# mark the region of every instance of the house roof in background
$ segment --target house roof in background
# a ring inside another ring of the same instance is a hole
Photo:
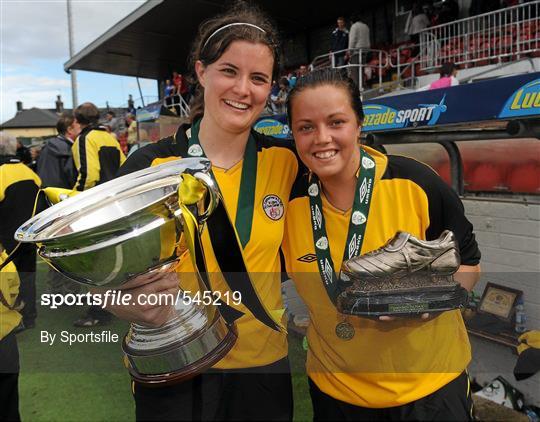
[[[54,128],[58,120],[59,116],[56,112],[48,109],[33,108],[29,109],[24,109],[20,111],[11,119],[0,125],[0,129],[15,128]]]

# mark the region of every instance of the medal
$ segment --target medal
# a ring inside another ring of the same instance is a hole
[[[354,327],[350,323],[346,321],[342,321],[336,325],[335,331],[338,338],[339,338],[346,341],[350,340],[354,337],[355,333],[355,331]]]

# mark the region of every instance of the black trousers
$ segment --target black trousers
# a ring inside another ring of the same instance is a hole
[[[158,420],[174,421],[178,420],[211,421],[225,420],[248,421],[266,420],[277,421],[291,421],[293,416],[292,384],[288,359],[285,358],[273,364],[262,367],[233,370],[212,370],[179,384],[167,387],[151,388],[134,383],[134,396],[136,404],[136,417],[137,421]]]
[[[13,332],[4,337],[0,342],[0,421],[20,421],[19,408],[18,379],[19,371],[19,356],[16,338]]]
[[[340,401],[322,392],[310,378],[309,380],[310,392],[314,413],[314,421],[328,421],[332,420],[355,421],[473,421],[473,404],[469,384],[468,375],[464,372],[454,380],[428,396],[401,406],[385,408],[365,408]]]
[[[23,322],[28,323],[33,323],[37,317],[36,298],[36,249],[35,245],[29,244],[21,244],[15,255],[13,260],[20,278],[19,299],[23,300],[25,304],[21,312],[23,318]],[[3,238],[1,242],[9,254],[16,247],[17,243],[13,240]]]

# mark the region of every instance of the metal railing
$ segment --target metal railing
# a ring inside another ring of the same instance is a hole
[[[384,76],[391,66],[391,62],[387,51],[374,49],[366,49],[361,48],[357,49],[346,49],[337,51],[315,57],[309,66],[311,70],[319,69],[329,67],[348,70],[349,74],[358,84],[362,92],[365,78],[371,80],[377,78],[380,87],[382,85]]]
[[[446,62],[453,62],[459,65],[485,65],[510,60],[519,60],[523,54],[539,53],[540,45],[540,1],[532,1],[523,4],[428,28],[420,32],[420,68],[425,71],[434,69]]]
[[[178,94],[173,95],[163,99],[163,103],[168,109],[172,109],[177,115],[181,117],[185,117],[189,116],[190,108],[188,104],[185,100],[183,96]]]

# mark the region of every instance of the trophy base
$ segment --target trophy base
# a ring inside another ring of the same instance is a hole
[[[141,330],[140,326],[132,325],[129,333],[125,336],[122,347],[126,357],[128,370],[133,380],[147,387],[156,387],[170,385],[185,381],[199,374],[212,366],[224,357],[233,346],[237,340],[236,328],[225,323],[222,317],[217,315],[212,324],[204,330],[187,338],[181,339],[162,348],[146,349],[144,351],[135,349],[132,339],[132,331]],[[158,329],[148,329],[154,338],[159,337]],[[152,344],[152,339],[147,335],[148,344]]]
[[[340,313],[365,317],[394,316],[413,317],[423,313],[434,313],[457,309],[464,307],[468,300],[468,291],[458,284],[451,287],[438,288],[402,289],[398,291],[388,291],[368,292],[349,289],[339,295],[337,301],[337,308]]]

